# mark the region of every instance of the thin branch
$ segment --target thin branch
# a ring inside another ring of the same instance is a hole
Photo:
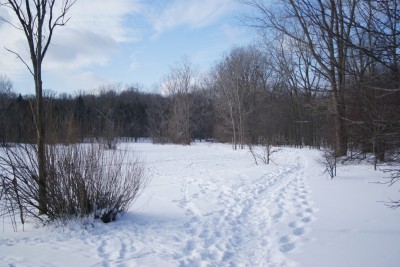
[[[11,50],[5,47],[4,47],[7,51],[15,55],[16,55],[17,58],[21,60],[23,64],[27,67],[29,71],[32,75],[33,77],[34,75],[34,74],[30,67],[29,66],[19,54],[14,51]]]
[[[41,56],[44,57],[48,49],[49,45],[50,45],[54,30],[56,26],[64,26],[69,22],[70,18],[65,19],[66,14],[67,14],[71,7],[75,4],[77,0],[73,0],[71,3],[69,0],[66,0],[63,4],[62,10],[60,15],[53,21],[53,12],[54,8],[55,0],[53,0],[50,4],[50,12],[49,16],[48,25],[49,35],[43,49]]]
[[[0,16],[0,21],[2,21],[8,24],[14,28],[18,30],[24,31],[23,30],[23,28],[19,27],[3,17]]]

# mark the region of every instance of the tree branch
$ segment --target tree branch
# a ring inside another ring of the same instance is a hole
[[[27,67],[30,73],[34,76],[34,74],[30,67],[29,66],[19,54],[14,51],[11,50],[5,47],[4,47],[7,51],[15,55],[16,55],[17,58],[21,60],[23,64]]]
[[[50,12],[49,16],[48,25],[49,35],[45,43],[41,56],[44,57],[46,53],[51,42],[54,30],[56,26],[65,26],[67,22],[68,22],[70,18],[65,19],[66,14],[67,14],[71,7],[75,4],[77,0],[73,0],[72,3],[70,0],[66,0],[63,4],[61,13],[53,22],[54,8],[55,0],[50,1],[50,9],[49,7]]]

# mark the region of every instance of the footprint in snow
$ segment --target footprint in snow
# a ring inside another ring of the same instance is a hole
[[[189,240],[186,245],[186,253],[189,254],[193,252],[195,250],[196,246],[195,242],[193,240]]]
[[[282,217],[283,213],[281,211],[277,213],[272,216],[273,220],[276,220]]]
[[[293,243],[285,243],[287,244],[282,244],[284,245],[280,246],[280,251],[284,253],[286,253],[294,249],[295,248],[295,244]]]
[[[305,229],[302,227],[298,227],[299,228],[295,228],[293,231],[293,234],[297,236],[299,236],[305,233]]]
[[[288,243],[290,241],[290,237],[287,235],[285,235],[281,237],[279,241],[281,243]]]
[[[297,227],[297,223],[294,221],[292,222],[290,222],[288,226],[292,228],[296,228]]]

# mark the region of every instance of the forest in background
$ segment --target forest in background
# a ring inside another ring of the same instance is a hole
[[[399,10],[399,1],[281,1],[275,6],[266,5],[262,0],[241,1],[254,8],[254,14],[245,18],[243,22],[261,32],[261,41],[256,45],[231,48],[207,73],[200,76],[189,59],[184,58],[174,65],[159,86],[159,93],[144,92],[137,85],[121,89],[120,85],[106,85],[98,89],[96,94],[82,92],[74,96],[63,94],[57,95],[48,91],[44,96],[47,143],[76,143],[95,139],[104,141],[112,149],[117,138],[150,138],[156,143],[169,143],[188,144],[196,139],[232,143],[234,148],[243,148],[248,144],[259,144],[319,147],[330,147],[335,156],[347,155],[349,151],[363,155],[373,153],[377,161],[383,161],[397,157],[400,139]],[[0,143],[4,146],[11,143],[35,143],[37,138],[33,110],[34,97],[16,95],[10,77],[0,76]]]
[[[135,86],[120,90],[118,85],[108,85],[99,89],[99,93],[94,94],[84,93],[74,96],[64,94],[60,95],[47,93],[45,97],[46,135],[50,143],[70,143],[85,142],[92,139],[105,141],[112,148],[118,138],[128,138],[136,141],[139,137],[151,138],[154,143],[170,143],[187,144],[196,139],[233,143],[234,148],[242,148],[248,144],[259,144],[266,141],[271,145],[320,147],[335,147],[335,116],[332,111],[331,92],[323,87],[319,90],[305,86],[301,87],[293,86],[293,77],[281,75],[263,54],[259,48],[250,46],[235,48],[206,76],[200,81],[194,82],[195,78],[189,63],[185,61],[177,65],[171,73],[176,75],[161,85],[164,93],[150,93],[142,91]],[[380,89],[382,85],[393,83],[391,72],[380,65],[380,73],[372,82],[376,87],[362,87],[354,81],[348,81],[356,84],[348,87],[345,94],[347,113],[345,126],[348,134],[349,148],[364,155],[368,153],[375,153],[381,162],[385,160],[385,154],[393,154],[399,148],[400,132],[400,91],[390,92]],[[34,143],[36,139],[35,124],[32,109],[34,97],[18,95],[12,91],[12,82],[3,76],[0,104],[1,111],[0,124],[0,141],[3,146],[12,143]],[[320,77],[314,77],[313,82],[324,83]]]
[[[127,139],[151,138],[154,143],[171,143],[190,145],[193,140],[208,140],[231,143],[234,150],[249,148],[256,162],[269,163],[274,146],[287,146],[319,148],[326,149],[322,161],[332,179],[336,174],[337,158],[372,159],[376,170],[378,164],[385,162],[382,170],[388,174],[388,185],[400,181],[400,61],[400,1],[340,0],[281,0],[274,4],[261,0],[241,0],[243,4],[252,8],[253,12],[242,18],[242,22],[251,30],[256,29],[261,37],[257,44],[233,48],[221,57],[207,73],[199,74],[190,59],[184,57],[173,66],[159,84],[156,93],[146,92],[137,86],[123,88],[117,84],[105,85],[97,89],[95,94],[85,90],[73,96],[64,94],[58,95],[42,88],[42,63],[56,26],[65,26],[67,13],[76,1],[64,1],[59,15],[53,21],[54,0],[24,3],[10,0],[1,4],[14,12],[19,19],[16,29],[23,29],[30,49],[32,68],[23,61],[33,76],[35,84],[35,96],[24,96],[15,94],[12,79],[0,75],[0,143],[4,152],[0,157],[0,187],[1,210],[15,220],[17,213],[23,225],[27,214],[39,219],[44,213],[51,220],[64,221],[73,216],[100,218],[105,223],[115,220],[118,214],[126,211],[143,189],[147,181],[142,162],[126,158],[124,152],[116,149],[118,140]],[[400,200],[388,202],[390,207],[400,207]],[[252,145],[261,145],[262,154],[255,152]],[[48,35],[43,30],[43,25],[48,25]],[[92,145],[81,146],[84,141]]]

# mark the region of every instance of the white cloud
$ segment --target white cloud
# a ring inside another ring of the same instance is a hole
[[[235,3],[231,0],[205,0],[201,1],[197,0],[175,0],[167,6],[152,9],[150,17],[157,36],[163,32],[179,26],[186,25],[190,26],[192,28],[201,28],[210,25],[222,17],[232,12],[236,7]]]
[[[119,51],[119,48],[122,43],[137,41],[140,37],[133,27],[127,23],[127,17],[141,11],[142,7],[139,0],[104,0],[100,1],[86,0],[79,0],[75,4],[69,11],[68,16],[70,19],[65,27],[56,28],[53,37],[52,43],[44,60],[44,70],[49,71],[55,75],[62,77],[66,80],[80,77],[65,77],[70,74],[73,69],[75,73],[83,72],[82,68],[85,68],[97,65],[105,65],[115,53]],[[17,52],[29,63],[29,55],[26,43],[25,37],[21,32],[4,22],[0,23],[0,51],[0,55],[2,59],[0,62],[0,73],[5,73],[15,80],[25,76],[25,80],[30,78],[25,66],[10,53],[5,51],[3,47],[9,48]],[[17,25],[15,17],[8,8],[0,7],[0,16],[10,20]]]
[[[2,9],[0,9],[0,29],[7,23],[5,22],[10,20],[10,17],[7,11],[8,10]]]
[[[142,7],[139,1],[131,0],[104,0],[95,2],[92,0],[78,0],[69,13],[70,19],[66,27],[60,28],[55,34],[52,47],[47,58],[46,69],[54,71],[78,69],[95,65],[106,65],[109,60],[119,49],[120,43],[133,42],[140,38],[131,26],[126,23],[126,17],[140,11]]]
[[[47,70],[56,71],[75,70],[93,65],[105,65],[108,61],[111,55],[119,50],[118,43],[113,39],[107,36],[102,35],[86,30],[80,30],[70,29],[61,35],[56,35],[44,63],[44,68]]]
[[[0,54],[1,58],[0,63],[0,73],[4,73],[11,77],[20,72],[24,71],[28,72],[26,68],[16,56],[16,55],[9,52],[5,49],[9,49],[15,52],[18,52],[19,55],[25,59],[27,63],[30,63],[30,59],[28,51],[25,44],[25,38],[22,32],[13,27],[9,23],[17,25],[17,19],[11,14],[9,9],[2,7],[0,10],[0,17],[1,17],[8,22],[0,20],[0,36],[3,36],[0,39]]]
[[[103,0],[99,1],[87,0],[78,0],[71,10],[70,15],[71,19],[68,23],[68,27],[74,29],[85,30],[100,35],[108,36],[110,38],[118,42],[127,42],[136,41],[139,37],[133,28],[126,23],[126,16],[138,13],[144,8],[138,0]]]
[[[81,71],[77,72],[71,71],[67,71],[63,73],[49,74],[51,73],[45,73],[43,79],[44,84],[43,85],[45,90],[55,91],[56,92],[69,93],[73,94],[82,91],[91,91],[95,90],[102,85],[113,82],[98,75],[94,72],[89,70],[87,71]],[[62,85],[61,90],[59,85]]]
[[[72,76],[73,80],[71,86],[74,86],[76,88],[81,87],[78,89],[91,89],[91,90],[95,89],[104,84],[110,83],[111,82],[101,77],[90,71],[86,71]]]
[[[69,81],[76,79],[83,82],[87,80],[92,82],[102,79],[94,76],[93,67],[101,66],[104,73],[111,63],[116,64],[122,62],[120,53],[127,50],[127,44],[142,41],[147,34],[155,34],[154,36],[181,26],[186,26],[193,29],[197,29],[216,24],[223,18],[238,10],[238,3],[232,0],[100,0],[78,0],[67,15],[70,19],[65,27],[56,28],[51,45],[45,58],[43,67],[47,77],[55,76],[61,81],[68,81],[63,84],[51,82],[51,89],[65,91]],[[25,66],[12,54],[5,51],[2,47],[8,47],[21,54],[28,63],[30,59],[25,38],[22,32],[5,23],[0,23],[0,73],[6,73],[13,81],[24,80],[25,84],[32,79]],[[139,62],[140,57],[134,54],[130,59],[130,65],[124,62],[128,66],[118,66],[126,69],[126,73],[140,73],[140,70],[147,62]],[[1,6],[0,15],[15,20],[15,15],[5,8]],[[228,34],[230,29],[225,29]],[[55,1],[60,4],[63,1]],[[82,77],[78,75],[82,72]]]

